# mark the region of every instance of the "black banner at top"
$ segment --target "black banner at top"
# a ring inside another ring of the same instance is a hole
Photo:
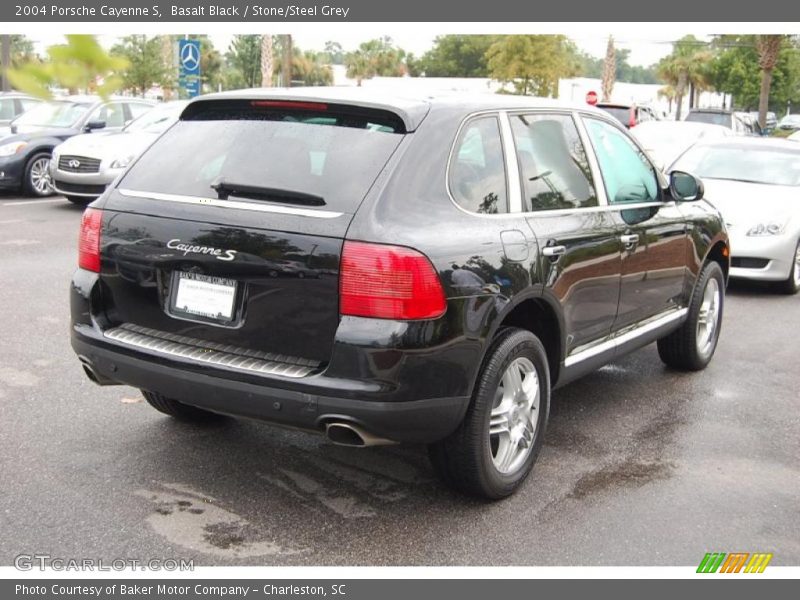
[[[456,0],[433,2],[426,0],[383,1],[371,0],[37,0],[11,0],[0,3],[0,20],[6,23],[27,22],[282,22],[527,22],[776,22],[800,21],[800,3],[791,3],[784,0],[761,0],[756,4],[741,1],[725,2],[718,0],[670,0],[666,2],[643,2],[639,0],[611,0],[580,2],[555,2],[548,0],[494,0],[487,2]]]

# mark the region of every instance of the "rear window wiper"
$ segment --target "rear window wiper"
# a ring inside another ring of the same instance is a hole
[[[311,194],[289,190],[244,184],[237,183],[218,178],[210,187],[216,191],[219,199],[224,200],[231,196],[273,202],[312,206],[324,206],[326,203],[322,197]]]

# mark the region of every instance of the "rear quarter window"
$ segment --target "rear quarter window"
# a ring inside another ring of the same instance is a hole
[[[456,203],[467,211],[486,214],[508,213],[508,197],[505,164],[499,124],[495,116],[475,118],[468,122],[462,130],[455,147],[448,175],[449,188]]]

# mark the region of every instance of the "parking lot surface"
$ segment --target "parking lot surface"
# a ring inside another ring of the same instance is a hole
[[[76,245],[81,209],[57,197],[31,201],[0,196],[0,296],[2,300],[0,393],[0,564],[11,565],[16,555],[39,553],[64,558],[193,558],[196,565],[697,565],[706,551],[775,553],[771,565],[800,565],[800,297],[780,296],[761,286],[732,285],[727,296],[720,346],[707,371],[691,374],[665,369],[652,345],[555,392],[545,445],[533,473],[517,495],[496,504],[470,500],[449,491],[433,475],[424,447],[404,446],[363,449],[338,448],[323,438],[250,421],[231,421],[204,428],[178,423],[152,410],[132,387],[97,387],[85,377],[69,345],[68,285],[77,260]]]

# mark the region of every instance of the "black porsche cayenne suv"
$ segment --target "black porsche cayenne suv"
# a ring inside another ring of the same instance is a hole
[[[258,90],[205,96],[189,104],[176,124],[157,140],[82,217],[78,267],[71,286],[72,344],[88,376],[100,385],[125,384],[140,388],[151,406],[184,421],[241,415],[327,434],[334,443],[359,446],[405,442],[429,444],[431,461],[446,483],[466,492],[494,499],[512,494],[529,473],[543,441],[552,389],[655,340],[663,362],[677,369],[700,370],[711,360],[718,340],[729,261],[728,237],[717,210],[702,200],[702,183],[689,174],[674,172],[667,181],[614,117],[595,109],[530,98],[485,95],[418,98],[381,97],[367,90]]]

